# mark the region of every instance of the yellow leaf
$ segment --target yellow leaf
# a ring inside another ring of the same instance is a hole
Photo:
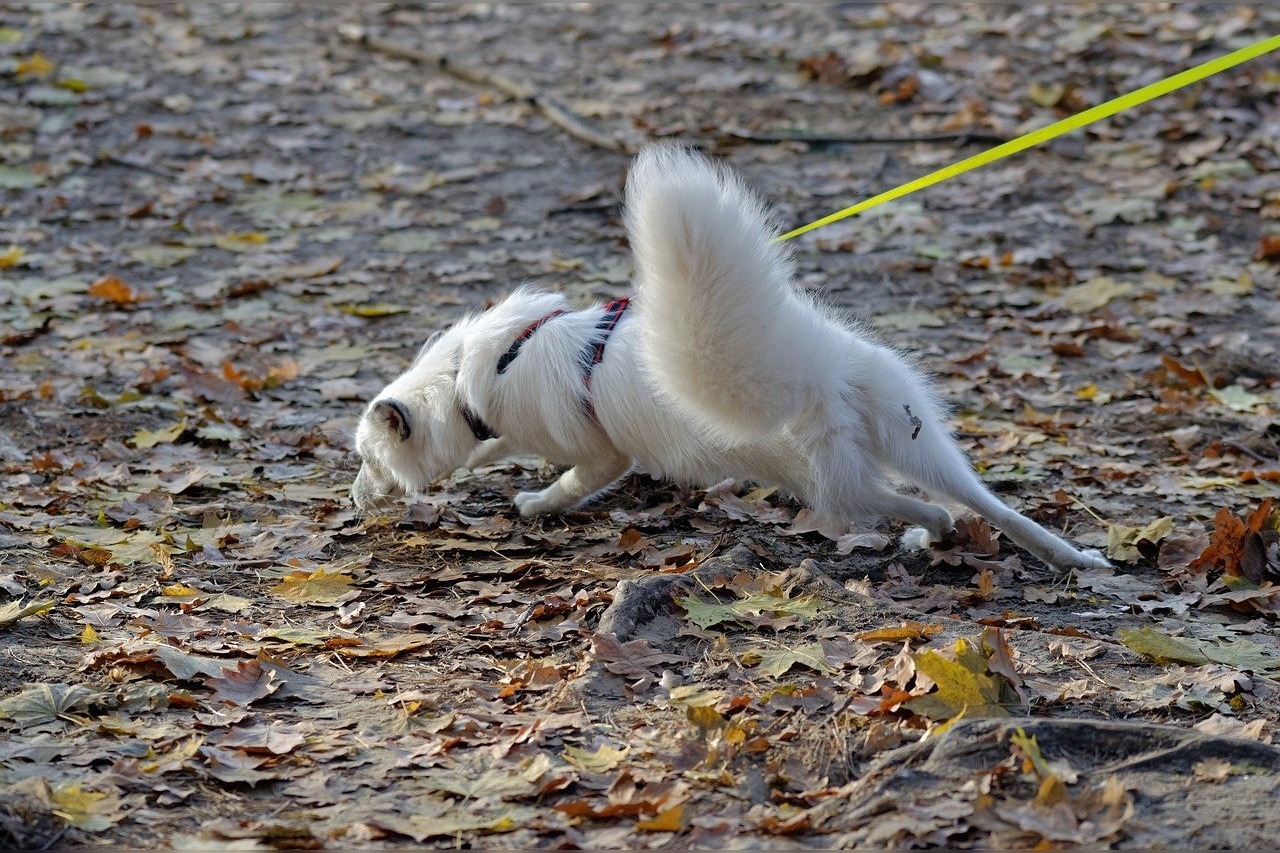
[[[596,772],[605,772],[613,769],[626,758],[629,753],[629,748],[617,749],[604,744],[593,752],[573,746],[566,746],[563,755],[567,762],[581,769]]]
[[[1132,289],[1131,285],[1118,282],[1106,276],[1101,276],[1066,289],[1059,298],[1059,303],[1066,309],[1074,313],[1087,313],[1105,306],[1114,299],[1129,293]]]
[[[7,629],[21,619],[28,616],[42,613],[53,607],[54,601],[45,600],[33,602],[29,605],[23,606],[17,601],[12,601],[0,606],[0,630]]]
[[[87,645],[95,643],[99,641],[99,636],[98,634],[91,624],[86,623],[81,636],[81,643]]]
[[[201,591],[183,583],[177,583],[164,587],[161,593],[167,597],[178,598],[186,598],[201,595]]]
[[[42,77],[46,76],[53,71],[54,65],[45,58],[42,53],[36,52],[29,58],[19,61],[15,67],[15,74],[20,78],[29,76]]]
[[[1028,97],[1037,105],[1044,108],[1054,107],[1063,97],[1066,92],[1066,86],[1060,83],[1045,84],[1034,82],[1029,86]]]
[[[373,318],[407,313],[409,309],[404,306],[386,303],[377,303],[375,304],[346,304],[338,306],[340,310],[353,316],[365,318]]]
[[[686,715],[689,721],[700,730],[709,731],[723,727],[726,721],[724,717],[711,706],[691,706],[686,709]]]
[[[92,283],[88,290],[89,295],[96,296],[120,304],[131,304],[136,303],[144,297],[135,291],[120,279],[114,276],[104,276]]]
[[[989,671],[986,659],[965,640],[959,639],[955,648],[956,660],[951,660],[932,648],[914,656],[917,670],[936,682],[937,692],[914,698],[903,704],[911,709],[932,719],[944,719],[963,714],[968,717],[986,717],[1007,716],[1008,712],[1002,703],[1002,683]]]
[[[1048,762],[1044,759],[1035,736],[1027,736],[1024,730],[1019,728],[1010,737],[1010,743],[1019,749],[1025,762],[1023,770],[1032,769],[1039,778],[1044,779],[1054,775],[1053,771]]]
[[[707,690],[696,684],[673,687],[669,692],[668,701],[672,706],[685,709],[706,706],[713,706],[723,699],[726,694],[724,690]]]
[[[901,626],[881,628],[863,632],[856,635],[856,639],[865,642],[899,642],[909,639],[916,639],[934,636],[943,630],[943,626],[939,624],[927,624],[916,621],[907,621]]]
[[[76,93],[83,93],[89,89],[88,83],[78,78],[65,78],[57,82],[57,86]]]
[[[214,245],[227,251],[240,252],[247,252],[252,251],[266,243],[267,239],[265,234],[258,232],[245,232],[217,235],[214,239]]]
[[[134,435],[132,440],[135,447],[141,449],[151,448],[162,443],[171,443],[177,440],[187,428],[187,418],[183,417],[180,421],[168,427],[157,430],[148,430],[140,429]]]
[[[337,572],[333,573],[326,572],[324,568],[319,568],[313,572],[295,571],[283,579],[281,583],[271,588],[271,592],[279,598],[296,603],[331,603],[340,600],[351,592],[352,576]]]
[[[102,792],[83,790],[79,783],[65,783],[51,789],[51,798],[55,807],[55,813],[75,827],[91,832],[101,832],[120,820],[125,816],[126,812],[119,807],[118,797]]]
[[[7,269],[15,266],[20,263],[23,256],[23,250],[19,247],[15,245],[11,245],[8,249],[0,253],[0,269]]]
[[[1135,562],[1142,557],[1137,545],[1142,541],[1153,545],[1158,543],[1174,531],[1174,521],[1172,517],[1166,516],[1157,519],[1142,527],[1131,527],[1123,525],[1108,525],[1108,541],[1106,554],[1109,558],[1127,562]]]
[[[264,382],[265,387],[270,388],[274,388],[286,382],[297,378],[299,371],[299,367],[298,362],[292,360],[282,364],[269,368]]]
[[[684,827],[684,805],[680,804],[661,811],[652,818],[638,820],[635,826],[636,830],[658,832],[680,832]]]

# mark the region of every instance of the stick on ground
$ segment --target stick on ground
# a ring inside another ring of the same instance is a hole
[[[594,146],[630,155],[635,153],[634,147],[590,123],[577,115],[567,106],[552,96],[516,82],[489,70],[461,62],[444,54],[434,54],[374,36],[359,28],[345,28],[340,33],[349,41],[380,53],[431,67],[466,82],[495,89],[513,98],[524,101],[538,110],[551,122],[570,135]]]

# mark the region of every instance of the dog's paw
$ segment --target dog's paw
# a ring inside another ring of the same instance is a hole
[[[546,512],[547,508],[544,492],[525,491],[515,494],[514,503],[518,512],[523,517],[529,517]]]
[[[906,550],[927,550],[935,542],[940,540],[929,531],[922,527],[909,527],[902,533],[899,541],[900,547]]]
[[[1087,568],[1094,569],[1111,568],[1112,565],[1102,552],[1095,549],[1084,549],[1079,552],[1082,559],[1082,564],[1077,568]]]
[[[1092,549],[1077,549],[1067,546],[1045,556],[1045,561],[1058,570],[1065,571],[1076,569],[1100,569],[1111,568],[1112,564],[1100,551]]]

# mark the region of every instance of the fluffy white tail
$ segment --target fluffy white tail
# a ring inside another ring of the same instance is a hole
[[[824,399],[831,389],[820,387],[830,376],[816,375],[812,367],[841,345],[829,323],[814,323],[813,315],[822,311],[792,287],[790,259],[773,240],[779,231],[770,223],[768,209],[733,173],[686,149],[657,145],[637,156],[627,181],[625,221],[637,265],[637,306],[645,333],[645,366],[686,415],[715,423],[718,432],[737,440],[750,440],[779,427],[816,399]]]

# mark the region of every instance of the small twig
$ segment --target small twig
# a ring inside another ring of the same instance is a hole
[[[616,138],[579,117],[567,106],[552,96],[516,82],[491,71],[462,63],[446,55],[430,53],[382,39],[357,28],[351,28],[340,31],[347,40],[383,54],[429,66],[466,82],[496,89],[539,110],[546,118],[565,132],[594,146],[626,154],[634,153],[632,146]]]
[[[918,143],[936,144],[951,143],[958,145],[975,144],[1000,144],[1008,141],[1006,137],[983,131],[964,131],[960,132],[916,135],[867,135],[832,133],[818,133],[802,131],[790,132],[758,132],[743,130],[729,130],[723,136],[737,141],[760,144],[773,144],[785,142],[798,142],[822,144],[879,145],[896,145]]]
[[[103,155],[98,158],[98,162],[146,172],[155,176],[170,180],[174,180],[180,177],[178,173],[166,170],[152,165],[115,155]]]
[[[1068,495],[1069,499],[1091,516],[1097,521],[1102,524],[1106,524],[1106,521],[1089,507],[1073,495]]]
[[[1223,445],[1247,456],[1258,462],[1265,464],[1271,464],[1274,460],[1260,454],[1248,447],[1234,440],[1223,440]]]

